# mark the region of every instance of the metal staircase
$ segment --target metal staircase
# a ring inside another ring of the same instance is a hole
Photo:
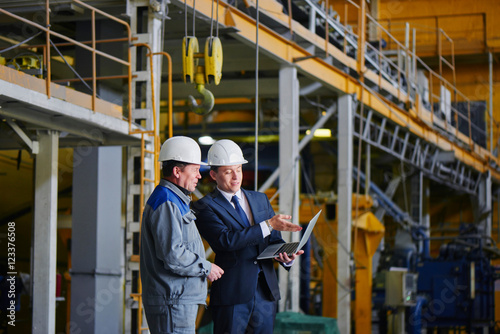
[[[434,145],[415,135],[410,131],[409,126],[401,126],[381,116],[377,113],[369,110],[367,114],[363,115],[363,129],[359,132],[360,115],[358,109],[354,115],[355,120],[354,133],[356,137],[362,136],[363,141],[377,148],[390,154],[411,166],[424,172],[427,177],[460,192],[471,194],[476,194],[481,175],[478,171],[456,159],[453,151],[446,151],[435,145]]]

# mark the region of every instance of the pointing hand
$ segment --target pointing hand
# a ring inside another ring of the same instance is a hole
[[[277,230],[278,231],[287,231],[296,232],[302,230],[302,227],[301,227],[286,220],[286,219],[290,219],[293,218],[289,215],[279,214],[269,219],[269,222],[273,229]]]

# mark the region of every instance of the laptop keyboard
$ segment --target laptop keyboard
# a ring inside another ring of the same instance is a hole
[[[280,247],[274,254],[275,257],[281,253],[286,253],[289,255],[293,254],[298,246],[299,242],[293,242],[291,243],[287,243]]]

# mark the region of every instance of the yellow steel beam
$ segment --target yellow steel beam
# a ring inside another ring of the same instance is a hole
[[[271,57],[279,62],[284,63],[294,64],[301,73],[307,76],[340,94],[355,94],[359,97],[361,92],[362,84],[354,78],[310,53],[294,42],[283,37],[260,23],[259,28],[259,48]],[[381,100],[378,94],[365,90],[363,97],[363,103],[368,107],[386,117],[420,137],[446,151],[454,151],[456,158],[465,164],[483,173],[490,169],[493,178],[500,181],[500,173],[489,165],[489,160],[495,160],[500,166],[500,161],[485,150],[478,147],[468,150],[453,142],[436,131],[418,117],[418,112],[413,108],[409,111],[402,110],[397,106]],[[224,2],[220,2],[216,9],[219,13],[219,17],[223,17],[222,24],[236,28],[235,36],[244,42],[253,45],[257,44],[255,31],[256,21],[251,17]],[[196,11],[204,15],[208,18],[211,17],[212,0],[204,0],[196,2]],[[188,6],[193,7],[193,0],[186,0]],[[365,76],[371,72],[367,69]]]
[[[226,104],[253,104],[255,103],[255,99],[251,98],[241,97],[231,97],[229,98],[216,98],[214,99],[214,103],[215,105]],[[174,100],[173,105],[176,106],[187,106],[188,102],[184,99],[180,99],[178,100]],[[160,102],[160,107],[164,107],[168,106],[168,102],[164,100],[163,100],[161,101]]]
[[[372,266],[372,259],[384,235],[385,230],[384,226],[375,216],[372,212],[366,212],[357,217],[353,217],[353,250],[356,263],[356,273],[355,288],[356,294],[354,312],[354,319],[356,326],[356,333],[371,333],[371,314],[372,282],[373,277]]]

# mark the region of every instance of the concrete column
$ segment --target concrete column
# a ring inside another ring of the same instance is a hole
[[[351,240],[352,218],[352,180],[353,158],[353,101],[351,95],[345,95],[339,98],[338,127],[338,172],[337,176],[338,190],[337,211],[338,223],[338,238],[339,242],[343,243],[344,247],[338,247],[337,258],[337,276],[339,283],[349,289],[351,286],[351,277],[350,273],[351,261]],[[350,329],[351,317],[350,292],[337,287],[337,319],[338,327],[341,333],[350,334]]]
[[[92,333],[121,333],[123,320],[123,278],[121,272],[121,265],[123,249],[123,232],[121,228],[122,197],[121,193],[122,171],[122,147],[87,147],[79,152],[75,149],[74,153],[72,231],[72,252],[71,321],[69,327],[69,332]]]
[[[55,300],[57,253],[57,208],[58,174],[58,146],[59,142],[58,131],[39,132],[39,152],[36,157],[35,174],[34,226],[33,275],[33,312],[32,333],[48,334],[55,333]]]
[[[279,187],[280,191],[279,202],[280,213],[288,214],[292,215],[292,223],[299,224],[299,189],[298,185],[299,165],[295,158],[298,156],[299,130],[299,84],[297,76],[297,68],[290,66],[282,66],[280,70],[279,79],[279,118],[280,124],[279,133],[280,137],[279,146],[279,158],[280,166]],[[299,312],[299,281],[300,267],[298,261],[287,274],[283,268],[280,268],[279,275],[281,297],[280,304],[280,311],[288,311]],[[288,242],[300,241],[300,233],[282,232],[283,239]]]

